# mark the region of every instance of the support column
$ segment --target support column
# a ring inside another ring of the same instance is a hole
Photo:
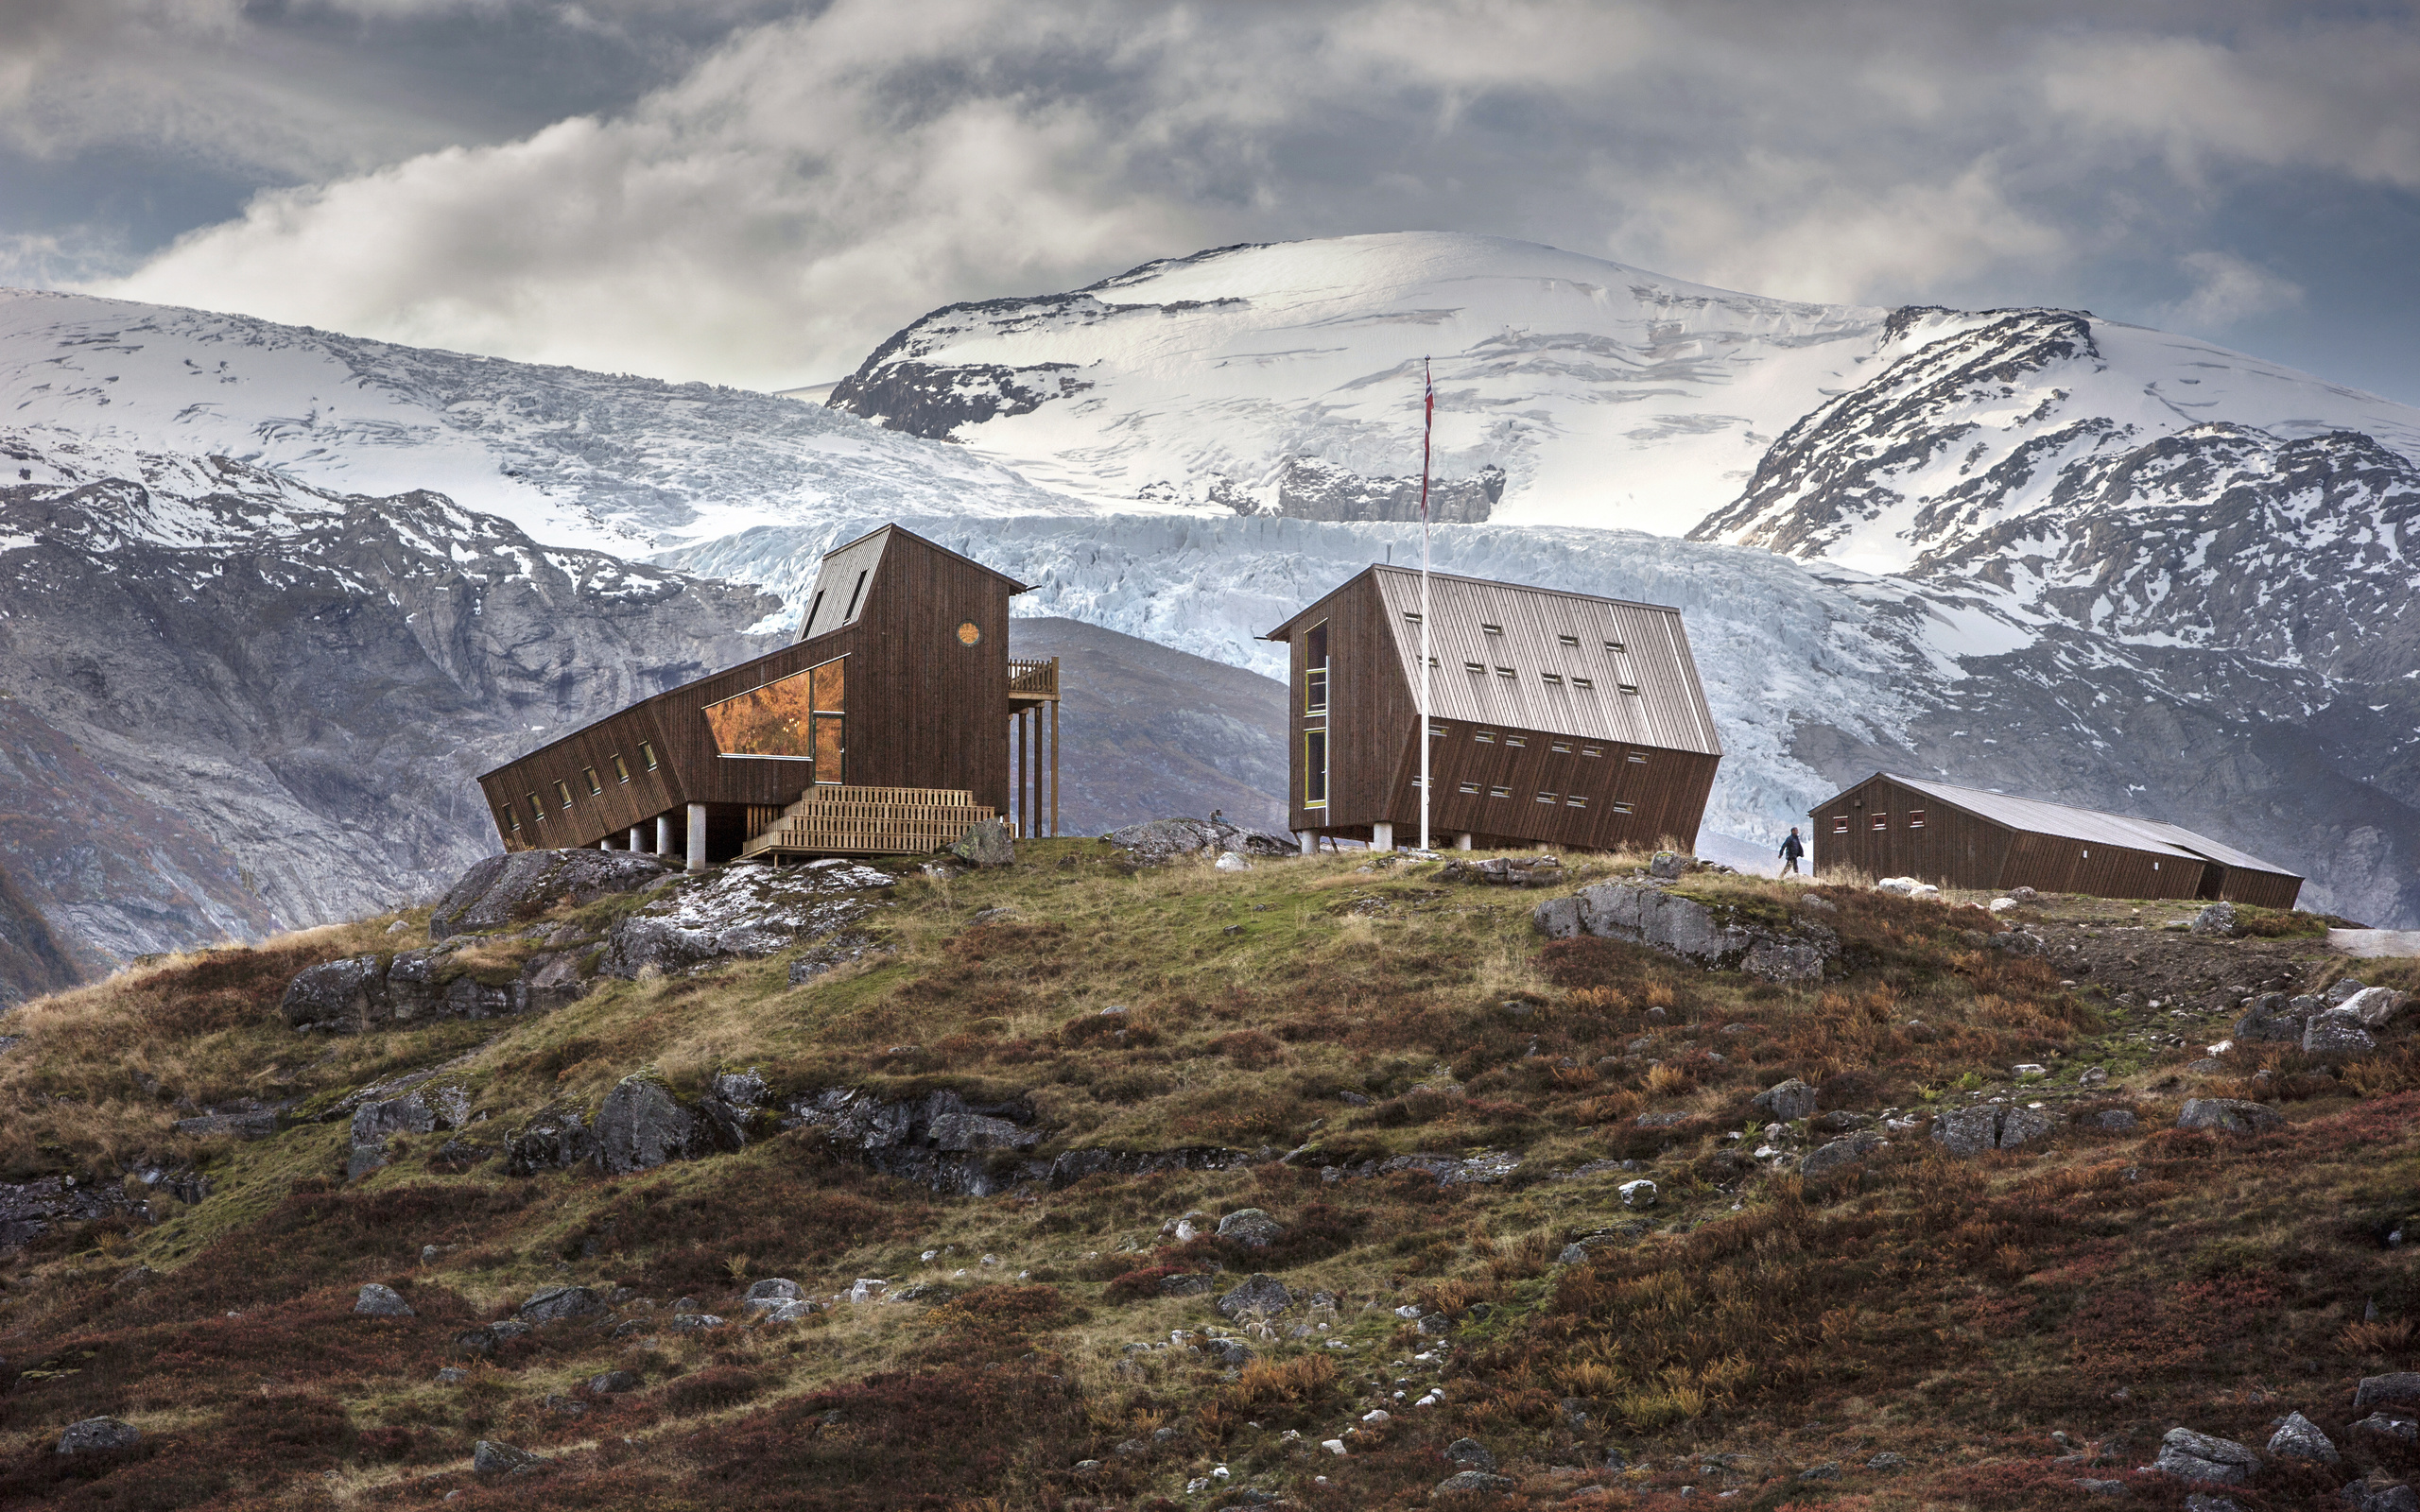
[[[601,850],[610,851],[612,848],[610,841],[610,837],[598,840],[596,848]]]
[[[1470,833],[1465,832],[1458,834],[1455,843],[1455,848],[1460,850],[1468,851],[1474,848],[1474,835]]]
[[[686,869],[693,872],[702,871],[706,866],[707,832],[707,805],[693,802],[686,806],[687,826]]]
[[[634,825],[629,830],[627,849],[634,854],[643,850],[641,826]]]
[[[1318,836],[1316,830],[1306,830],[1297,833],[1301,848],[1301,853],[1306,856],[1315,854],[1317,850]]]
[[[1395,848],[1393,827],[1392,821],[1378,821],[1374,824],[1372,850],[1392,854]]]
[[[1025,780],[1020,833],[1026,836],[1033,836],[1037,832],[1036,817],[1039,783],[1035,759],[1036,718],[1030,705],[1024,715],[1023,743]]]
[[[1049,782],[1050,789],[1049,833],[1054,838],[1060,833],[1060,760],[1059,700],[1055,698],[1050,701],[1049,742]]]
[[[655,822],[655,843],[654,853],[661,857],[673,853],[673,823],[670,813],[657,816]]]

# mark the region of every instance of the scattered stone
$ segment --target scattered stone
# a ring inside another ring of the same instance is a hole
[[[2238,1044],[2271,1042],[2300,1043],[2308,1012],[2293,1006],[2298,1000],[2290,1000],[2283,992],[2267,992],[2256,997],[2230,1031],[2230,1039]]]
[[[1488,857],[1472,862],[1452,861],[1439,870],[1436,880],[1442,883],[1462,883],[1520,887],[1550,885],[1562,882],[1566,874],[1559,858],[1551,855]]]
[[[2348,976],[2340,979],[2329,987],[2323,996],[2323,1000],[2329,1007],[2340,1006],[2352,997],[2366,989],[2366,985],[2360,979]]]
[[[2304,1460],[2330,1464],[2338,1463],[2340,1458],[2337,1449],[2319,1427],[2297,1411],[2289,1415],[2268,1442],[2266,1451],[2273,1458]]]
[[[1487,1449],[1475,1439],[1464,1437],[1451,1442],[1443,1452],[1448,1461],[1464,1468],[1488,1472],[1497,1470],[1496,1457]]]
[[[607,1094],[597,1113],[596,1132],[598,1163],[608,1172],[621,1174],[653,1168],[668,1160],[701,1154],[708,1143],[696,1114],[683,1107],[665,1085],[642,1074],[625,1077]]]
[[[1641,1210],[1653,1207],[1658,1199],[1658,1190],[1654,1181],[1639,1178],[1621,1184],[1616,1190],[1624,1208]]]
[[[539,1455],[506,1443],[482,1439],[475,1443],[473,1465],[475,1475],[490,1479],[512,1476],[529,1471],[545,1463]]]
[[[2241,1512],[2240,1505],[2229,1497],[2205,1493],[2193,1493],[2187,1496],[2185,1503],[2186,1512]]]
[[[66,1455],[118,1450],[132,1447],[140,1442],[141,1433],[132,1425],[112,1417],[97,1417],[71,1423],[62,1432],[57,1446],[56,1453]]]
[[[588,1390],[594,1395],[602,1396],[617,1395],[638,1389],[642,1383],[639,1376],[630,1370],[616,1369],[603,1372],[591,1378],[587,1383]]]
[[[1510,1493],[1517,1489],[1519,1484],[1515,1478],[1476,1469],[1471,1469],[1459,1472],[1439,1483],[1430,1493],[1431,1499],[1452,1495],[1470,1494],[1491,1495]]]
[[[381,1283],[372,1282],[360,1286],[354,1311],[356,1315],[404,1317],[416,1316],[415,1312],[396,1291]]]
[[[994,817],[973,824],[958,841],[948,848],[948,854],[959,861],[977,867],[993,867],[1011,865],[1014,861],[1014,846],[1004,818]]]
[[[1688,1115],[1676,1111],[1657,1111],[1638,1114],[1634,1122],[1635,1127],[1659,1128],[1674,1126],[1685,1121]]]
[[[1992,899],[1987,906],[1989,912],[1996,914],[2016,908],[2019,905],[2015,899],[2005,897]]]
[[[1886,1147],[1889,1142],[1872,1131],[1859,1132],[1826,1143],[1806,1156],[1799,1166],[1801,1176],[1810,1178],[1829,1176],[1857,1163]]]
[[[1240,1341],[1230,1339],[1215,1339],[1206,1343],[1205,1352],[1220,1366],[1230,1368],[1240,1368],[1253,1358],[1253,1351]]]
[[[1651,877],[1662,880],[1674,880],[1679,878],[1686,871],[1689,858],[1669,850],[1658,850],[1651,859],[1648,870]]]
[[[439,1383],[447,1385],[458,1384],[468,1379],[469,1372],[459,1367],[447,1366],[439,1368],[434,1377]]]
[[[2411,1418],[2395,1417],[2382,1413],[2373,1413],[2370,1417],[2358,1421],[2352,1425],[2355,1430],[2378,1434],[2401,1439],[2407,1442],[2420,1442],[2420,1423]]]
[[[1570,938],[1582,934],[1636,943],[1708,966],[1739,971],[1776,983],[1819,981],[1826,962],[1839,954],[1838,936],[1826,926],[1806,919],[1777,930],[1729,905],[1701,902],[1652,881],[1624,880],[1597,884],[1569,896],[1541,902],[1533,912],[1533,924],[1551,938]]]
[[[2129,1494],[2125,1484],[2121,1481],[2110,1479],[2078,1478],[2071,1483],[2089,1495],[2122,1498]]]
[[[2177,1126],[2184,1128],[2211,1128],[2238,1134],[2254,1134],[2283,1125],[2284,1118],[2276,1109],[2250,1100],[2217,1098],[2192,1098],[2186,1101],[2181,1111]]]
[[[1188,1297],[1207,1294],[1213,1288],[1213,1280],[1209,1275],[1199,1273],[1180,1273],[1161,1278],[1159,1288],[1161,1295],[1167,1297]]]
[[[2407,1401],[2420,1401],[2420,1372],[2397,1372],[2360,1379],[2352,1406],[2357,1410],[2381,1402]]]
[[[684,1333],[703,1332],[721,1329],[726,1326],[726,1320],[718,1315],[702,1313],[684,1313],[676,1314],[671,1325],[674,1332]]]
[[[1796,1477],[1797,1481],[1815,1483],[1838,1481],[1841,1478],[1841,1469],[1837,1462],[1824,1462],[1801,1470]]]
[[[527,1324],[541,1324],[594,1313],[604,1309],[604,1300],[592,1289],[584,1286],[560,1285],[542,1288],[531,1296],[517,1311],[519,1318]]]
[[[2001,1109],[1988,1105],[1950,1110],[1934,1117],[1929,1137],[1952,1155],[1970,1158],[1999,1146]]]
[[[1867,1469],[1884,1473],[1893,1473],[1906,1469],[1907,1462],[1903,1456],[1893,1452],[1884,1452],[1874,1456],[1864,1465]]]
[[[527,1124],[505,1136],[504,1148],[507,1174],[518,1177],[529,1177],[542,1170],[565,1169],[593,1160],[596,1154],[596,1139],[577,1108],[549,1108],[532,1117]]]
[[[743,1301],[751,1307],[759,1309],[776,1306],[783,1302],[799,1298],[804,1295],[801,1287],[794,1280],[779,1278],[768,1278],[751,1284],[744,1295]]]
[[[1216,1232],[1219,1237],[1232,1239],[1254,1248],[1264,1248],[1285,1234],[1285,1228],[1261,1209],[1248,1208],[1228,1214],[1218,1222]]]
[[[2092,1125],[2106,1132],[2123,1133],[2135,1131],[2138,1125],[2138,1119],[2133,1111],[2121,1108],[2102,1109],[2092,1117]]]
[[[2377,1041],[2364,1026],[2359,1013],[2348,1008],[2339,1007],[2311,1015],[2307,1021],[2301,1047],[2311,1054],[2359,1054],[2376,1050]]]
[[[2190,925],[2191,932],[2197,935],[2218,936],[2232,936],[2238,932],[2238,920],[2235,907],[2231,902],[2218,902],[2209,904],[2197,913]]]
[[[2386,988],[2368,988],[2348,996],[2338,1005],[2341,1010],[2352,1013],[2365,1028],[2379,1029],[2395,1021],[2409,1005],[2409,994]]]
[[[1752,1098],[1752,1107],[1770,1119],[1786,1123],[1795,1122],[1813,1115],[1817,1108],[1817,1094],[1814,1089],[1800,1079],[1792,1077],[1764,1091]]]
[[[1252,870],[1252,863],[1241,854],[1235,852],[1221,852],[1215,864],[1215,869],[1224,872],[1239,872]]]
[[[1876,883],[1875,889],[1885,893],[1914,898],[1927,898],[1939,896],[1939,887],[1912,877],[1883,878]]]
[[[889,1281],[874,1278],[859,1278],[854,1281],[845,1296],[845,1300],[853,1304],[861,1304],[880,1300],[889,1289]]]
[[[1215,1309],[1230,1322],[1240,1322],[1248,1316],[1272,1317],[1286,1311],[1294,1301],[1292,1295],[1281,1282],[1267,1275],[1255,1273],[1241,1284],[1218,1298]]]
[[[802,1321],[823,1310],[821,1303],[805,1299],[794,1299],[775,1303],[762,1313],[761,1321],[769,1324],[790,1323]],[[950,1295],[947,1288],[930,1288]],[[911,1292],[925,1290],[927,1288],[910,1288]]]
[[[2257,1457],[2247,1446],[2177,1426],[2163,1435],[2163,1446],[2153,1464],[2155,1469],[2186,1481],[2239,1484],[2249,1479],[2257,1467]]]

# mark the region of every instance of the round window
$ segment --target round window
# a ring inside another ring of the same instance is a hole
[[[964,644],[971,646],[978,644],[982,638],[982,632],[979,627],[971,621],[959,625],[957,633],[958,639]]]

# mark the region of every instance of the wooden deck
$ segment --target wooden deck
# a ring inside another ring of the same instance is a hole
[[[1012,703],[1033,703],[1059,700],[1060,659],[1052,658],[1046,661],[1021,660],[1011,659],[1009,662],[1009,693]]]
[[[752,810],[751,816],[752,835],[741,851],[744,856],[925,854],[953,846],[973,824],[997,816],[992,807],[976,803],[970,792],[962,790],[829,785],[814,788],[784,811]]]

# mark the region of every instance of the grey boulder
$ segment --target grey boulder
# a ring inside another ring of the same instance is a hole
[[[527,1472],[544,1463],[541,1456],[504,1442],[482,1439],[475,1444],[473,1464],[474,1472],[481,1478],[502,1478]]]
[[[2217,1098],[2190,1098],[2183,1105],[2177,1126],[2181,1128],[2206,1128],[2239,1134],[2252,1134],[2281,1126],[2285,1120],[2276,1109],[2250,1100]]]
[[[1495,1455],[1477,1440],[1465,1437],[1451,1442],[1443,1452],[1447,1460],[1467,1469],[1489,1472],[1496,1470],[1497,1461]]]
[[[596,1292],[588,1287],[564,1285],[543,1288],[531,1296],[518,1310],[519,1318],[529,1324],[540,1324],[601,1311],[606,1304]]]
[[[973,824],[959,839],[949,848],[949,854],[959,860],[977,867],[992,867],[1011,865],[1014,862],[1014,847],[1004,819],[994,817]]]
[[[2297,1411],[2289,1415],[2268,1442],[2267,1451],[2272,1457],[2334,1464],[2341,1459],[2337,1449],[2321,1429]]]
[[[60,1435],[56,1452],[68,1455],[130,1448],[140,1442],[141,1433],[130,1424],[112,1417],[97,1417],[78,1421],[67,1426]]]
[[[1814,1089],[1794,1076],[1768,1089],[1752,1099],[1752,1106],[1770,1120],[1788,1123],[1810,1117],[1817,1109],[1817,1094]]]
[[[379,956],[368,955],[340,959],[306,969],[291,979],[281,1001],[280,1013],[289,1025],[298,1028],[320,1026],[361,1028],[371,1022],[383,996],[384,966]]]
[[[2239,1484],[2249,1479],[2257,1467],[2257,1457],[2251,1449],[2239,1443],[2177,1427],[2166,1433],[2153,1468],[2185,1481]]]
[[[596,1134],[598,1162],[608,1172],[622,1174],[652,1168],[668,1160],[701,1154],[711,1143],[696,1114],[682,1106],[666,1087],[649,1077],[636,1074],[624,1078],[607,1094],[597,1115]]]
[[[2313,1014],[2307,1020],[2302,1043],[2305,1052],[2314,1054],[2359,1054],[2375,1050],[2377,1042],[2364,1026],[2359,1013],[2348,1008],[2339,1007]]]
[[[1826,1143],[1806,1156],[1799,1166],[1800,1175],[1808,1177],[1827,1177],[1859,1162],[1887,1146],[1888,1141],[1871,1131],[1861,1131]]]
[[[389,1317],[409,1317],[417,1315],[414,1311],[395,1290],[381,1283],[372,1282],[360,1286],[353,1312],[357,1315]]]
[[[752,1283],[744,1294],[744,1301],[752,1305],[760,1304],[769,1306],[803,1297],[803,1290],[795,1280],[780,1278],[768,1278]]]
[[[590,1379],[586,1385],[592,1394],[601,1396],[621,1394],[637,1389],[641,1383],[640,1377],[629,1370],[616,1369],[603,1372]]]
[[[1232,1323],[1250,1316],[1268,1318],[1282,1313],[1291,1306],[1294,1297],[1284,1284],[1269,1275],[1255,1273],[1245,1281],[1218,1298],[1214,1305],[1219,1313]]]
[[[575,849],[526,850],[490,857],[469,868],[439,902],[430,919],[430,939],[442,940],[455,934],[501,928],[527,920],[563,903],[584,903],[608,895],[631,891],[677,874],[661,858],[636,852]]]
[[[2383,1402],[2413,1401],[2420,1402],[2420,1372],[2395,1372],[2388,1374],[2361,1379],[2357,1386],[2353,1406],[2357,1410]]]
[[[577,1109],[557,1108],[544,1110],[507,1135],[504,1145],[507,1174],[526,1177],[543,1170],[564,1169],[595,1160],[597,1141]]]
[[[2290,1000],[2282,991],[2258,995],[2234,1024],[2229,1037],[2238,1043],[2300,1043],[2308,1008],[2295,1006],[2304,1000]]]
[[[1519,1484],[1514,1478],[1477,1469],[1468,1469],[1457,1473],[1439,1483],[1430,1493],[1431,1498],[1466,1494],[1492,1495],[1509,1493],[1517,1489]]]
[[[2408,1005],[2408,994],[2383,987],[2364,988],[2345,998],[2339,1005],[2340,1010],[2353,1014],[2365,1028],[2380,1029],[2396,1020]]]
[[[1284,1235],[1285,1228],[1261,1209],[1248,1208],[1228,1214],[1219,1220],[1216,1230],[1219,1237],[1232,1239],[1253,1248],[1264,1248]]]
[[[2198,912],[2190,925],[2191,932],[2201,936],[2230,936],[2237,933],[2238,919],[2234,905],[2223,901],[2209,904]]]

